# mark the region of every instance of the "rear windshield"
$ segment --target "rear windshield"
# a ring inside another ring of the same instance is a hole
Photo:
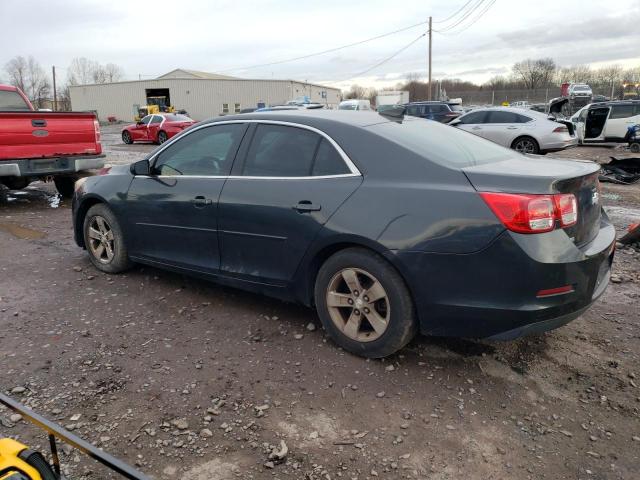
[[[459,168],[470,166],[497,162],[513,157],[513,151],[460,129],[425,119],[405,119],[401,122],[389,122],[377,124],[370,127],[375,133],[432,161],[448,167]]]
[[[15,91],[10,91],[0,90],[0,111],[30,110],[29,106],[25,102],[23,98]]]
[[[189,122],[193,121],[192,119],[185,115],[179,114],[170,114],[164,116],[166,120],[166,121],[179,122]]]

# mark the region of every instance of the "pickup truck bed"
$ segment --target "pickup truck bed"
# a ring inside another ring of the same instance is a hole
[[[31,181],[41,178],[53,178],[59,192],[64,196],[70,196],[73,192],[73,185],[80,172],[103,167],[104,162],[100,140],[100,130],[95,114],[91,112],[62,112],[36,111],[28,100],[20,90],[11,86],[0,85],[0,183],[14,189],[25,188]]]

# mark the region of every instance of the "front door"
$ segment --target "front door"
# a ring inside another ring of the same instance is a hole
[[[484,127],[488,112],[484,111],[478,111],[474,112],[471,112],[459,118],[454,125],[456,127],[478,136],[483,137],[484,135],[483,127]]]
[[[134,141],[139,141],[147,139],[147,132],[149,123],[154,115],[148,115],[144,117],[132,127],[129,130],[131,137]]]
[[[234,123],[201,127],[183,136],[160,151],[152,160],[151,176],[135,176],[127,194],[129,230],[132,234],[129,249],[132,257],[207,273],[215,273],[219,269],[220,259],[218,240],[217,210],[220,193],[232,166],[239,145],[246,129],[246,124]]]
[[[514,112],[497,110],[489,110],[488,117],[483,127],[483,137],[505,147],[510,147],[512,143],[521,133],[524,123],[521,119],[522,116]]]
[[[158,138],[158,133],[164,119],[164,117],[160,115],[154,115],[149,123],[148,128],[146,134],[146,140],[149,141],[156,142]]]
[[[299,127],[262,123],[257,125],[243,162],[225,184],[219,203],[219,226],[221,235],[222,273],[243,280],[274,285],[284,285],[291,280],[304,254],[320,229],[334,212],[361,183],[362,177],[331,141],[316,132]]]

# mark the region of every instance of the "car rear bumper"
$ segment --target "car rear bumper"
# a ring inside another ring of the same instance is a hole
[[[569,148],[574,147],[578,145],[578,136],[571,136],[567,134],[565,138],[559,139],[555,139],[547,141],[541,144],[540,147],[541,152],[549,152],[560,151]]]
[[[420,253],[410,252],[397,254],[413,294],[422,332],[430,335],[501,339],[511,339],[524,335],[553,329],[565,324],[581,315],[605,290],[609,280],[615,242],[615,229],[603,213],[599,234],[587,246],[577,247],[563,230],[556,230],[547,234],[523,235],[505,231],[488,247],[476,253],[461,255]],[[570,293],[542,297],[538,297],[539,291],[567,286],[574,288]]]
[[[39,177],[51,175],[76,173],[82,171],[101,168],[104,166],[104,161],[105,155],[92,155],[88,156],[75,156],[32,159],[22,159],[6,161],[0,161],[0,176],[27,177]]]

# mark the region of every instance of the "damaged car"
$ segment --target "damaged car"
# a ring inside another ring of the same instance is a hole
[[[611,142],[621,143],[626,142],[625,138],[630,126],[640,123],[640,100],[616,101],[593,103],[584,107],[570,118],[575,127],[577,138],[581,144]]]

